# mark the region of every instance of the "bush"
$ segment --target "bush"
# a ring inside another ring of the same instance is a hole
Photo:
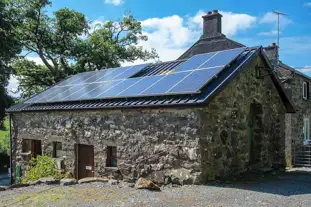
[[[54,159],[48,156],[42,156],[38,155],[37,158],[32,158],[29,163],[29,166],[27,167],[26,176],[22,178],[22,182],[25,183],[25,182],[34,181],[44,177],[51,177],[58,178],[62,178],[62,175],[56,167],[56,164]]]

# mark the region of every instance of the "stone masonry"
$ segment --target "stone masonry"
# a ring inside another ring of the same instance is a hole
[[[66,170],[75,173],[76,164],[75,153],[75,143],[94,145],[95,176],[103,176],[108,170],[105,165],[107,146],[117,146],[117,166],[125,180],[135,180],[140,176],[148,177],[161,184],[174,181],[173,175],[182,172],[187,175],[184,184],[193,183],[197,184],[224,177],[244,172],[251,167],[281,167],[285,165],[284,154],[284,130],[285,108],[269,76],[261,78],[256,78],[254,69],[256,65],[264,66],[260,57],[258,57],[221,91],[216,95],[204,106],[183,108],[155,108],[73,111],[51,111],[16,113],[12,114],[13,166],[13,177],[16,164],[26,165],[27,163],[21,154],[23,139],[41,139],[43,154],[52,155],[52,142],[56,140],[62,142],[64,159]],[[69,119],[71,123],[71,129],[64,127]],[[266,73],[263,68],[262,74]]]
[[[277,67],[278,75],[282,81],[288,95],[292,100],[297,110],[296,113],[286,114],[285,119],[286,130],[285,131],[285,144],[286,162],[288,167],[292,167],[295,154],[295,150],[299,149],[300,147],[304,145],[304,135],[303,131],[304,123],[304,118],[308,118],[311,119],[311,103],[310,99],[303,99],[303,82],[310,82],[310,78],[294,69],[281,63],[279,67]],[[276,63],[277,55],[278,51],[278,47],[273,43],[272,45],[265,48],[266,53],[269,58],[271,62]]]

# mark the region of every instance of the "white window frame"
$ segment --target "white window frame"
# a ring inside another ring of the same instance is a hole
[[[307,90],[308,85],[307,82],[303,82],[303,99],[308,99],[308,93],[307,95],[308,92],[308,88]]]
[[[304,118],[303,121],[304,125],[303,126],[304,142],[304,144],[309,144],[310,140],[311,142],[310,137],[310,119],[308,118]]]

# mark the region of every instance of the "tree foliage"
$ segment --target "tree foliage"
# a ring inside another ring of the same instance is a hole
[[[20,83],[20,88],[24,97],[27,97],[60,80],[70,75],[86,71],[95,71],[93,70],[119,66],[124,62],[134,61],[138,59],[146,60],[152,58],[157,58],[157,54],[154,50],[148,51],[136,45],[141,41],[146,41],[147,37],[142,32],[141,24],[132,15],[125,15],[120,21],[108,21],[103,25],[97,25],[93,28],[89,28],[91,24],[82,13],[66,8],[60,9],[55,12],[53,16],[49,16],[45,9],[52,4],[49,0],[21,0],[13,7],[19,10],[21,24],[17,30],[18,36],[25,52],[37,55],[44,65],[38,65],[38,64],[22,58],[13,65],[13,67]]]
[[[8,94],[6,87],[12,71],[10,67],[10,63],[12,59],[20,52],[20,46],[15,29],[17,28],[18,22],[15,17],[16,11],[10,8],[11,1],[2,0],[0,3],[0,130],[5,128],[3,122],[5,115],[5,108],[9,106],[12,102],[12,98]]]

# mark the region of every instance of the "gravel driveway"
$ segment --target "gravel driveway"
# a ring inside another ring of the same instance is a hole
[[[113,186],[103,183],[94,183],[62,187],[57,185],[53,186],[46,186],[42,185],[16,189],[0,192],[0,206],[99,206],[156,206],[154,207],[169,206],[175,207],[184,206],[235,206],[239,207],[244,206],[306,206],[311,207],[311,173],[301,172],[294,172],[278,173],[274,175],[266,175],[264,176],[256,174],[246,176],[241,180],[223,184],[216,184],[200,186],[165,187],[159,192],[144,190],[138,190],[131,188],[119,186]]]

